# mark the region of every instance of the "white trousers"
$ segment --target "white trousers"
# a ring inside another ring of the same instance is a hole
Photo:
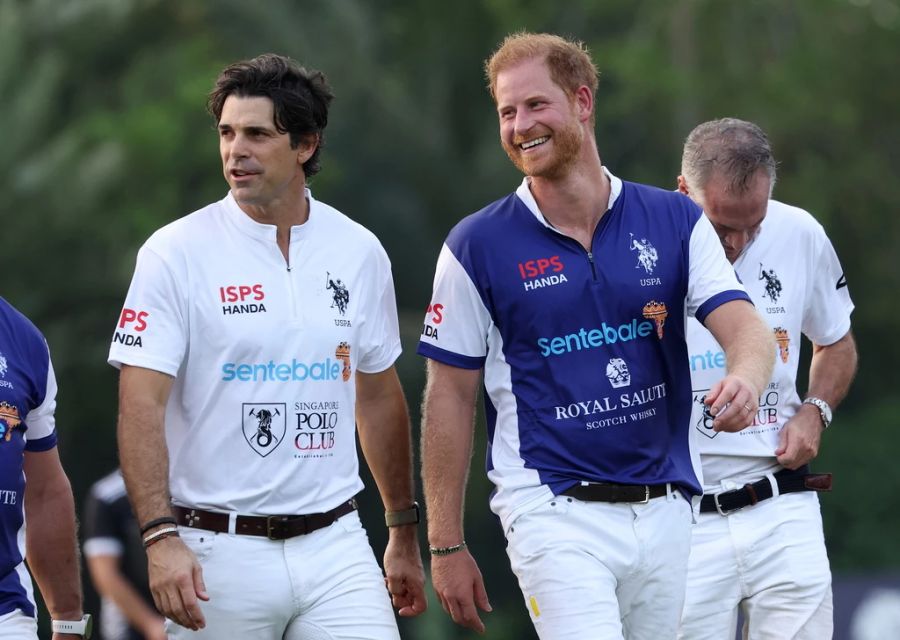
[[[355,510],[328,527],[282,541],[274,541],[255,536],[219,534],[197,529],[179,528],[182,538],[198,557],[210,600],[199,604],[207,621],[204,630],[195,632],[167,621],[168,637],[177,639],[330,640],[399,640],[398,629],[383,576]]]
[[[830,569],[825,546],[818,498],[815,492],[801,492],[778,496],[723,517],[716,512],[701,514],[693,530],[686,600],[678,638],[685,640],[729,640],[735,638],[739,606],[745,618],[743,638],[751,640],[829,640],[833,634],[833,612]]]
[[[562,495],[517,518],[508,531],[508,553],[536,631],[542,640],[673,640],[675,636],[683,601],[692,518],[691,505],[676,491],[644,504],[616,504],[580,501]]]
[[[25,615],[22,611],[17,609],[9,613],[0,616],[0,640],[37,640],[37,624],[36,619]]]

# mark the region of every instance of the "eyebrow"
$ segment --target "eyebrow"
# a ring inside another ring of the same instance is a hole
[[[236,127],[250,133],[265,133],[273,131],[273,127],[265,125],[247,125],[242,127]],[[226,130],[235,130],[234,126],[228,123],[220,123],[217,127],[219,131]]]

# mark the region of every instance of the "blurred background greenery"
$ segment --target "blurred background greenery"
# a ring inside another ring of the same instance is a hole
[[[480,65],[507,32],[522,29],[556,32],[586,41],[602,73],[597,103],[597,137],[603,161],[620,177],[674,189],[683,138],[699,121],[728,115],[756,121],[770,134],[780,164],[776,198],[809,209],[826,227],[842,260],[857,307],[853,320],[861,354],[859,378],[826,435],[817,468],[835,472],[835,491],[821,497],[830,555],[836,574],[900,570],[897,441],[900,286],[900,191],[897,168],[900,163],[900,0],[571,0],[492,0],[446,3],[423,0],[271,0],[259,3],[187,0],[0,0],[0,122],[6,123],[0,162],[3,296],[31,317],[49,339],[60,386],[58,420],[62,455],[80,506],[90,484],[115,466],[116,372],[105,363],[110,338],[129,282],[137,249],[154,229],[225,195],[214,126],[203,107],[217,72],[229,62],[273,50],[325,71],[337,96],[327,130],[322,173],[311,183],[315,194],[376,232],[392,258],[406,352],[398,363],[417,431],[424,362],[414,353],[430,291],[434,263],[446,232],[460,218],[514,189],[520,178],[499,147],[496,119]],[[495,611],[487,617],[489,638],[530,638],[534,636],[507,561],[498,524],[487,507],[483,429],[479,429],[467,507],[467,537],[484,574]],[[470,637],[448,621],[432,593],[427,615],[403,624],[403,637],[433,640]],[[385,541],[377,492],[369,481],[362,514],[379,555]]]

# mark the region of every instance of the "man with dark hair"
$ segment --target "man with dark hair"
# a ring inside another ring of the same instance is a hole
[[[694,401],[691,423],[699,441],[704,483],[699,518],[693,532],[686,601],[680,634],[685,640],[733,638],[740,608],[745,615],[745,638],[831,639],[833,627],[831,579],[816,491],[830,489],[831,474],[809,474],[808,463],[817,455],[822,434],[832,420],[832,411],[845,396],[856,371],[857,355],[849,321],[853,306],[839,260],[821,225],[807,211],[770,199],[776,177],[776,163],[767,137],[757,125],[731,117],[702,123],[692,131],[685,142],[678,188],[703,208],[736,271],[768,323],[777,343],[774,374],[762,393],[752,425],[738,435],[716,432],[702,410],[701,399],[721,373],[725,358],[714,336],[692,319],[688,324],[688,340]],[[807,389],[802,401],[796,387],[802,333],[814,344]]]
[[[37,640],[37,614],[29,568],[37,582],[53,623],[53,640],[65,640],[90,636],[90,616],[83,616],[73,493],[58,455],[55,416],[57,385],[46,341],[38,329],[22,314],[0,297],[0,640]]]
[[[499,117],[501,145],[526,178],[515,192],[463,220],[450,232],[438,260],[433,294],[418,351],[429,359],[424,405],[423,465],[434,588],[445,610],[460,624],[483,631],[477,608],[490,609],[480,572],[464,541],[461,515],[472,442],[474,404],[482,368],[488,432],[487,474],[497,487],[490,500],[508,538],[508,554],[524,595],[524,603],[541,638],[674,639],[683,600],[692,514],[690,496],[700,493],[688,423],[691,401],[684,329],[686,316],[698,317],[725,344],[729,368],[706,397],[718,431],[737,431],[749,424],[772,367],[772,338],[725,258],[714,231],[698,206],[679,194],[621,181],[602,164],[593,130],[597,70],[583,45],[548,34],[518,34],[508,37],[485,66]]]
[[[225,198],[158,230],[140,250],[132,283],[110,349],[109,362],[121,368],[119,434],[121,466],[147,551],[151,589],[158,609],[175,623],[167,628],[171,637],[195,637],[189,630],[203,630],[202,637],[300,640],[304,638],[398,638],[391,602],[407,617],[425,610],[423,569],[417,543],[410,427],[406,404],[393,364],[401,351],[390,261],[372,233],[312,196],[306,180],[319,170],[318,157],[332,94],[323,75],[278,55],[265,55],[229,66],[220,75],[208,103],[218,128],[220,155],[230,191]],[[354,495],[361,490],[354,429],[385,505],[390,533],[382,575],[357,514]],[[347,289],[346,304],[335,309],[328,273]]]

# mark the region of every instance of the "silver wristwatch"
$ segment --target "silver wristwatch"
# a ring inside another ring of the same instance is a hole
[[[79,621],[53,620],[51,622],[52,633],[79,635],[87,639],[91,638],[92,629],[92,616],[86,613]]]
[[[829,404],[825,401],[819,398],[810,396],[803,400],[803,404],[810,404],[816,407],[819,411],[825,430],[829,427],[832,421],[832,410]]]

